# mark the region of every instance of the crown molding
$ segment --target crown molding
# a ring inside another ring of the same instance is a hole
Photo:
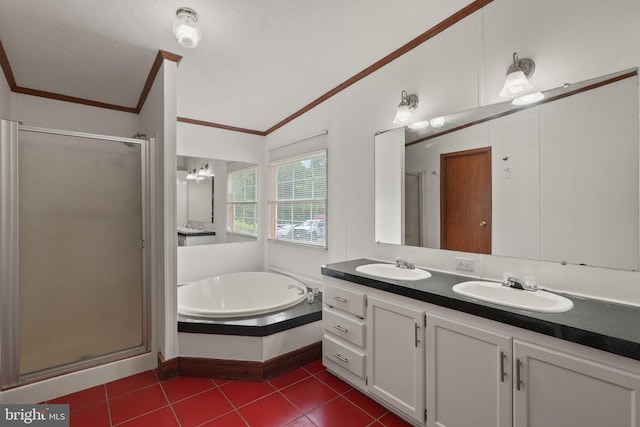
[[[254,130],[183,117],[177,117],[177,121],[197,125],[262,136],[268,135],[287,124],[354,84],[424,43],[490,3],[494,0],[475,0],[407,43],[332,89],[294,113],[264,131]],[[5,51],[0,40],[0,66],[4,72],[8,85],[13,92],[110,109],[138,114],[144,105],[163,60],[167,60],[179,63],[183,57],[166,51],[159,50],[143,88],[137,105],[133,107],[114,105],[86,99],[21,87],[17,85]]]

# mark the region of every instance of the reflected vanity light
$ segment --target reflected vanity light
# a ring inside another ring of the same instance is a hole
[[[209,167],[209,164],[207,163],[203,163],[200,168],[198,172],[198,176],[203,178],[212,176],[213,175]]]
[[[197,23],[198,19],[198,13],[192,9],[184,7],[181,7],[175,12],[178,19],[173,26],[173,33],[180,45],[186,48],[196,48],[202,38],[202,31]]]
[[[186,177],[186,180],[193,180],[197,179],[197,173],[196,169],[192,169],[194,170],[189,170],[189,171]]]
[[[419,130],[424,129],[429,127],[429,121],[427,120],[422,120],[409,124],[407,127],[413,130]]]
[[[394,124],[403,124],[410,120],[411,114],[417,106],[419,101],[418,97],[414,94],[408,95],[406,91],[402,89],[401,96],[401,101],[397,108],[395,117],[393,121]]]
[[[535,65],[534,61],[528,58],[519,59],[517,53],[513,52],[513,64],[508,69],[504,85],[499,95],[506,98],[533,91],[533,87],[528,80],[533,74],[535,69]]]
[[[526,105],[534,103],[540,101],[544,98],[544,94],[538,91],[539,92],[534,92],[519,96],[513,99],[512,104],[515,105]]]
[[[429,120],[430,125],[434,128],[438,128],[442,127],[445,123],[445,117],[441,116],[440,117],[436,117]]]

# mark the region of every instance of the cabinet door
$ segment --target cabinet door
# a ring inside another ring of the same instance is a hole
[[[424,312],[408,307],[370,296],[368,300],[367,315],[368,323],[367,328],[367,346],[368,354],[367,365],[368,385],[369,391],[394,407],[422,423],[424,419],[424,363],[423,324]]]
[[[640,427],[640,377],[633,374],[572,355],[527,343],[514,341],[514,427],[599,427],[604,426],[627,427]]]
[[[463,323],[433,315],[427,315],[427,412],[428,426],[449,427],[469,426],[480,427],[506,427],[511,425],[511,338],[494,333]]]

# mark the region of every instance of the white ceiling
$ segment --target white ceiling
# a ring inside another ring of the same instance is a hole
[[[2,0],[0,19],[0,37],[18,86],[129,107],[135,107],[158,50],[163,50],[183,56],[178,68],[178,116],[263,131],[287,117],[428,29],[426,16],[437,0],[6,0]],[[177,9],[183,5],[198,11],[204,36],[197,49],[185,49],[176,42],[171,31]]]

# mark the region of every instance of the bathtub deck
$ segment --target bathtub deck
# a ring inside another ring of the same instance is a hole
[[[313,303],[304,302],[279,312],[250,317],[222,319],[216,319],[178,315],[178,332],[209,334],[263,337],[321,320],[322,316],[322,294],[320,292]]]

